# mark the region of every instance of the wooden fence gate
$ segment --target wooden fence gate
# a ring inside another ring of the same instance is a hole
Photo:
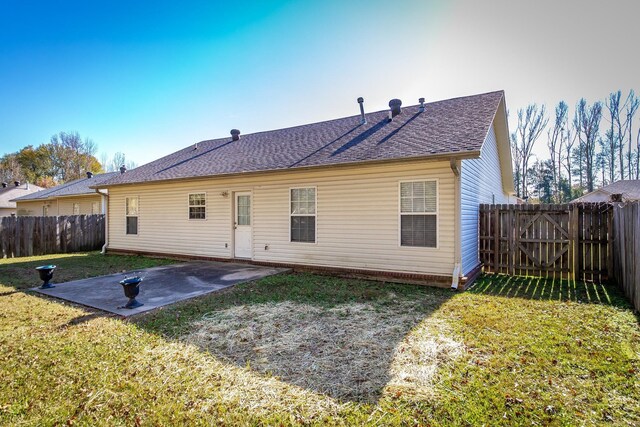
[[[480,205],[479,227],[480,257],[487,272],[572,279],[590,281],[600,283],[607,280],[611,271],[612,259],[609,242],[611,234],[612,208],[609,203],[588,203],[590,204],[534,205]]]

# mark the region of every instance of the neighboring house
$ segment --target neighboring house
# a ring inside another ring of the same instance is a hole
[[[87,177],[76,180],[47,189],[15,199],[18,216],[51,216],[100,214],[104,213],[106,192],[104,191],[105,196],[97,193],[97,191],[89,186],[98,185],[115,176],[119,172],[114,172],[94,175],[88,171]]]
[[[29,183],[20,183],[19,181],[15,181],[12,185],[5,182],[2,183],[2,187],[0,189],[0,217],[7,216],[15,216],[17,212],[16,204],[13,199],[39,191],[44,189],[43,188]]]
[[[600,188],[584,195],[570,202],[571,203],[600,202],[607,202],[612,201],[612,196],[617,195],[620,195],[620,200],[615,200],[624,202],[631,201],[635,201],[640,200],[640,180],[621,180]]]
[[[108,189],[108,252],[182,256],[207,259],[244,259],[268,265],[302,266],[331,271],[452,284],[452,278],[471,279],[480,271],[478,235],[478,207],[480,203],[509,203],[514,187],[504,95],[501,91],[401,108],[392,101],[392,110],[241,136],[233,129],[230,137],[200,142],[107,181],[101,186]]]

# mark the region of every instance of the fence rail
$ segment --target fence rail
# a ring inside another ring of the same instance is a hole
[[[607,280],[612,267],[612,256],[609,243],[612,215],[612,205],[605,203],[588,203],[590,204],[534,205],[480,205],[480,225],[480,257],[487,272],[560,278],[569,278],[600,283]]]
[[[614,204],[612,239],[613,265],[613,276],[635,308],[636,310],[640,311],[640,267],[638,264],[640,261],[640,202],[634,202],[623,204]]]
[[[99,249],[104,244],[105,236],[105,215],[75,215],[74,216],[42,217],[29,216],[25,217],[3,217],[0,221],[0,257],[7,258],[58,253],[66,253]]]

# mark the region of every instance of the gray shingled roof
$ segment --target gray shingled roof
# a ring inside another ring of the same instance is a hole
[[[388,122],[388,110],[366,114],[367,124],[360,125],[360,115],[289,128],[243,135],[235,142],[230,137],[199,142],[196,149],[194,144],[174,153],[115,177],[107,182],[107,186],[124,184],[263,171],[286,170],[297,168],[427,157],[442,155],[477,157],[500,103],[504,96],[503,90],[483,94],[429,103],[421,114],[417,105],[403,108],[401,114]]]
[[[611,194],[622,194],[623,201],[633,201],[640,200],[640,180],[620,180],[600,188],[584,195],[572,201],[572,203],[580,202],[601,201],[608,201]]]
[[[6,188],[0,187],[0,208],[16,208],[16,205],[13,199],[39,191],[44,189],[43,188],[29,183],[23,183],[18,186],[10,182]]]
[[[77,196],[91,194],[95,194],[95,190],[89,186],[100,185],[119,174],[119,172],[110,172],[96,175],[91,178],[83,178],[76,180],[34,193],[33,193],[13,200],[21,201],[50,199],[60,197]]]

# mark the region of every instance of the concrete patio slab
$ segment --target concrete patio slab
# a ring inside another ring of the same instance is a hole
[[[263,267],[246,264],[215,262],[190,262],[181,264],[170,265],[79,280],[63,283],[55,283],[55,276],[52,282],[56,287],[42,290],[35,287],[33,290],[43,294],[124,316],[129,316],[216,291],[244,282],[254,280],[288,271],[288,269]],[[136,299],[145,305],[132,309],[120,308],[129,300],[124,296],[123,287],[117,283],[124,278],[125,274],[129,276],[138,275],[144,278],[140,286],[140,293]]]

